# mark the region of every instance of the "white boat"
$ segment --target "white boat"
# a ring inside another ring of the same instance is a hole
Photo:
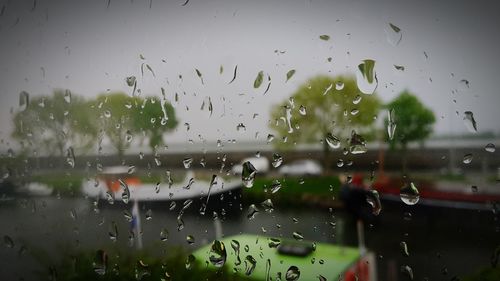
[[[179,183],[172,184],[170,187],[168,183],[152,184],[154,183],[142,183],[138,177],[128,173],[128,168],[123,166],[107,167],[97,178],[95,182],[89,181],[84,183],[82,187],[82,193],[89,197],[107,200],[111,197],[116,201],[123,201],[123,198],[133,201],[172,201],[204,198],[231,191],[240,191],[241,185],[241,180],[236,178],[228,181],[218,176],[212,185],[209,181],[196,179],[193,172],[190,169],[186,174],[185,179]],[[129,195],[127,195],[127,187],[129,191]]]

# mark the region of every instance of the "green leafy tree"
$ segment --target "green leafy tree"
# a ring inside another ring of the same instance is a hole
[[[270,126],[282,139],[286,137],[286,142],[277,141],[278,145],[285,146],[295,145],[297,143],[315,143],[322,140],[323,146],[323,160],[326,174],[330,166],[330,147],[326,139],[333,137],[346,146],[353,130],[367,138],[373,133],[373,124],[381,104],[375,94],[367,95],[360,92],[354,78],[350,76],[342,76],[332,77],[320,75],[312,78],[298,88],[289,99],[273,107],[271,113],[272,120]]]
[[[92,120],[90,112],[84,99],[77,95],[73,94],[68,90],[55,90],[51,96],[39,96],[32,98],[29,104],[24,110],[16,112],[13,118],[14,128],[12,133],[12,137],[20,141],[25,150],[31,148],[39,153],[46,153],[50,155],[55,155],[64,156],[68,147],[72,146],[75,150],[86,151],[94,144],[97,133],[97,128]]]
[[[423,142],[433,132],[433,125],[435,122],[435,116],[433,112],[418,100],[418,98],[407,90],[405,90],[388,104],[386,106],[389,111],[393,111],[392,129],[393,133],[388,132],[391,130],[390,121],[388,117],[385,118],[385,125],[388,130],[387,137],[392,149],[400,149],[402,152],[402,160],[403,172],[406,173],[407,167],[407,148],[409,143],[418,141]],[[393,134],[392,138],[388,135]]]
[[[93,103],[93,107],[97,112],[103,132],[117,151],[120,159],[123,157],[125,150],[129,147],[134,136],[140,133],[149,138],[149,145],[154,153],[156,147],[163,143],[163,133],[176,127],[177,121],[173,107],[165,101],[161,101],[155,97],[142,98],[137,96],[132,97],[120,92],[115,93],[99,95]]]

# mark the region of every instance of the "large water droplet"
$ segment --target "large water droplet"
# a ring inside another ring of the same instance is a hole
[[[477,124],[474,118],[473,114],[474,113],[470,111],[466,111],[465,110],[463,119],[466,127],[470,132],[475,133],[477,132]]]
[[[463,160],[462,160],[464,164],[469,164],[471,163],[473,159],[473,155],[469,153],[470,154],[466,154],[463,156]]]
[[[248,208],[247,215],[247,219],[251,220],[255,218],[255,217],[259,212],[258,208],[254,205],[256,204],[251,204]]]
[[[75,157],[73,148],[70,146],[67,150],[66,157],[66,161],[68,165],[72,168],[76,167],[75,166]]]
[[[399,44],[402,38],[402,32],[400,28],[396,26],[391,23],[389,23],[385,30],[387,40],[391,45],[395,46]]]
[[[246,130],[246,128],[244,124],[243,123],[239,123],[236,128],[237,130],[237,132],[242,133],[244,133]]]
[[[343,89],[345,85],[344,86],[344,82],[340,81],[339,81],[335,83],[335,89],[340,91],[341,90]]]
[[[128,204],[130,197],[130,191],[128,185],[121,179],[119,179],[120,186],[124,189],[123,190],[121,197],[122,197],[122,201],[126,204]]]
[[[366,143],[366,142],[362,136],[358,134],[353,130],[351,134],[349,151],[353,154],[360,154],[365,153],[367,152]]]
[[[400,197],[403,202],[408,205],[414,205],[418,202],[420,197],[418,189],[416,187],[413,182],[412,182],[405,184],[400,190]]]
[[[21,111],[25,111],[29,105],[29,93],[28,93],[25,91],[21,91],[19,95],[19,106]]]
[[[388,136],[390,140],[393,140],[395,132],[396,126],[394,113],[394,109],[390,109],[388,112],[388,121],[387,128]]]
[[[405,241],[401,241],[403,242],[400,242],[400,248],[403,255],[407,257],[409,256],[409,253],[407,243]]]
[[[256,266],[256,262],[257,263],[254,257],[250,255],[247,255],[245,259],[245,274],[248,276],[252,274]]]
[[[183,160],[183,164],[184,168],[189,169],[191,167],[193,160],[193,158],[189,157],[190,158],[186,158]]]
[[[93,269],[96,274],[101,275],[101,276],[106,274],[107,266],[108,262],[108,258],[106,252],[102,250],[98,250],[96,253],[95,258],[93,262]]]
[[[274,206],[271,200],[272,199],[267,199],[261,203],[261,206],[264,208],[265,212],[269,213],[273,212],[274,208]]]
[[[289,70],[286,75],[286,82],[288,82],[288,80],[292,78],[296,71],[295,69],[291,69],[293,70]]]
[[[194,255],[190,254],[187,258],[185,263],[185,267],[187,270],[191,270],[193,267],[195,263],[195,259],[196,260]]]
[[[14,244],[15,245],[13,240],[10,236],[6,235],[3,238],[4,242],[4,245],[8,248],[14,248]]]
[[[300,275],[300,271],[298,267],[294,266],[290,266],[285,275],[285,279],[288,281],[295,281],[299,279]]]
[[[263,81],[264,74],[263,71],[259,71],[256,78],[255,78],[253,86],[255,87],[253,88],[259,88],[261,85]]]
[[[210,262],[216,267],[220,268],[221,267],[225,264],[227,258],[227,254],[225,246],[223,242],[216,240],[212,243],[209,258]]]
[[[282,185],[281,184],[278,180],[274,180],[271,185],[270,188],[271,189],[271,193],[273,193],[273,194],[277,192],[281,189]]]
[[[71,103],[71,91],[67,89],[66,91],[65,89],[64,98],[65,102],[67,103]]]
[[[341,143],[339,139],[335,136],[330,133],[327,133],[325,140],[329,146],[333,149],[338,149],[340,147]]]
[[[253,166],[251,162],[247,161],[242,165],[242,181],[244,186],[248,188],[252,187],[254,182],[255,177],[257,172],[256,168]]]
[[[283,157],[280,155],[276,153],[273,154],[272,166],[275,168],[279,167],[283,162]]]
[[[485,151],[492,153],[494,153],[496,149],[495,145],[493,143],[489,143],[485,146],[484,150],[485,148]]]
[[[366,195],[366,200],[368,203],[372,208],[372,214],[377,215],[375,216],[379,215],[382,209],[382,207],[378,191],[374,190],[369,190]]]
[[[358,88],[362,93],[367,94],[373,94],[378,86],[378,81],[376,73],[374,68],[375,66],[375,61],[370,59],[365,59],[367,60],[363,60],[363,63],[359,64],[356,73],[356,79]]]

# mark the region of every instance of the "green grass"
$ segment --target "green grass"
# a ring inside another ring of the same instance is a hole
[[[294,177],[278,178],[274,179],[270,178],[256,178],[252,188],[243,188],[243,198],[248,202],[253,202],[253,203],[270,198],[276,203],[298,205],[309,202],[312,197],[318,200],[329,200],[333,201],[332,197],[337,198],[340,190],[340,182],[337,176],[320,176],[318,177],[304,177],[302,185],[299,180],[302,178]],[[270,189],[271,186],[275,180],[279,180],[282,186],[277,192],[272,193]]]
[[[33,182],[37,182],[45,184],[52,188],[53,188],[54,192],[63,195],[74,195],[78,193],[85,178],[82,174],[44,174],[42,175],[35,175],[31,177],[29,181]]]

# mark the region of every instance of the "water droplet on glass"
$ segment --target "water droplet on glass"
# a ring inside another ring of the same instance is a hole
[[[191,167],[193,160],[193,158],[186,158],[183,160],[183,164],[184,168],[189,169]]]
[[[299,232],[293,232],[292,237],[293,235],[293,238],[299,241],[303,240],[304,239],[303,235]]]
[[[128,168],[127,174],[131,174],[135,173],[136,169],[136,166],[132,165],[131,164]]]
[[[147,220],[151,220],[152,218],[152,210],[150,209],[148,209],[145,214],[146,221]]]
[[[237,130],[237,132],[242,133],[244,133],[246,130],[246,128],[244,124],[243,123],[239,123],[236,128]]]
[[[96,274],[101,275],[101,276],[106,274],[107,266],[108,262],[108,258],[106,252],[102,250],[98,250],[96,253],[95,258],[93,262],[93,269]]]
[[[403,242],[400,242],[400,248],[403,255],[407,257],[409,256],[409,253],[407,243],[405,241],[401,241]]]
[[[225,263],[227,258],[227,254],[225,246],[223,242],[216,240],[212,243],[210,251],[209,260],[214,266],[218,268],[222,267]]]
[[[256,208],[255,204],[251,204],[248,208],[247,215],[247,219],[251,220],[255,218],[255,217],[259,211],[257,207]]]
[[[362,63],[358,65],[356,73],[356,79],[358,88],[362,93],[367,94],[373,94],[378,86],[378,81],[376,73],[374,68],[375,66],[375,61],[370,59],[365,59]]]
[[[277,238],[269,238],[268,241],[268,246],[271,248],[277,248],[281,243],[281,241]]]
[[[353,154],[360,154],[365,153],[367,152],[366,143],[366,142],[362,136],[358,134],[353,130],[351,134],[349,151]]]
[[[187,235],[186,240],[186,241],[188,244],[192,244],[195,243],[195,239],[194,236],[190,235]]]
[[[412,280],[413,280],[414,277],[412,268],[410,266],[406,265],[405,266],[401,266],[401,272],[406,273],[404,274],[408,275],[409,279]]]
[[[130,191],[128,185],[121,179],[119,179],[120,186],[124,189],[123,190],[121,197],[122,197],[122,201],[126,204],[128,204],[130,197]]]
[[[333,149],[338,149],[340,147],[341,143],[339,139],[335,136],[328,132],[325,139],[328,145]]]
[[[263,81],[264,74],[263,71],[259,71],[256,78],[255,78],[253,86],[255,87],[253,88],[259,88],[261,85]]]
[[[67,103],[71,103],[71,91],[69,90],[65,90],[64,97],[65,102]]]
[[[335,89],[340,91],[341,90],[343,89],[345,85],[344,84],[342,81],[339,81],[335,83]]]
[[[465,111],[464,114],[463,120],[466,127],[469,131],[469,132],[476,133],[477,131],[477,124],[471,111]]]
[[[302,105],[299,107],[299,114],[304,115],[302,116],[306,115],[306,107]]]
[[[272,199],[267,199],[261,203],[261,205],[264,209],[265,212],[269,213],[273,212],[274,208],[274,206],[271,200]]]
[[[292,78],[296,71],[295,69],[291,69],[293,70],[289,70],[286,75],[286,82],[288,82],[288,80]]]
[[[281,184],[278,180],[274,180],[271,185],[270,187],[271,189],[271,193],[273,193],[273,194],[277,192],[281,189],[282,185]]]
[[[127,130],[126,133],[126,142],[129,142],[129,144],[132,140],[133,136],[130,130]]]
[[[400,28],[396,26],[391,23],[389,23],[385,30],[387,40],[391,45],[396,46],[399,44],[402,38],[402,32]]]
[[[414,205],[418,202],[420,197],[418,189],[416,187],[413,182],[412,182],[405,184],[400,190],[400,197],[403,202],[408,205]]]
[[[104,115],[106,118],[110,118],[111,116],[111,112],[109,110],[105,110],[104,113]]]
[[[317,276],[319,281],[327,281],[327,278],[321,275],[319,275]]]
[[[273,134],[268,134],[267,139],[267,143],[269,143],[273,141],[275,137]]]
[[[4,245],[8,248],[14,248],[14,244],[15,245],[13,240],[10,236],[6,235],[5,234],[3,241],[4,239]]]
[[[288,281],[294,281],[299,279],[300,275],[300,271],[298,267],[294,266],[290,266],[285,275],[285,279]]]
[[[272,166],[275,168],[279,167],[283,162],[283,157],[280,155],[276,153],[273,154]]]
[[[321,35],[318,37],[322,40],[327,41],[330,39],[330,36],[328,35]]]
[[[66,161],[68,165],[72,168],[76,167],[75,166],[75,157],[73,148],[70,146],[67,150],[66,157]]]
[[[25,111],[29,105],[29,93],[28,93],[25,91],[21,91],[19,95],[19,106],[21,111]]]
[[[166,228],[162,228],[160,232],[160,240],[164,242],[168,240],[169,234],[168,230]]]
[[[187,270],[191,270],[195,263],[195,256],[191,254],[186,258],[185,267]]]
[[[114,199],[115,201],[114,194],[114,193],[108,190],[106,193],[106,198],[109,204],[112,205],[114,204]]]
[[[390,140],[393,140],[396,127],[394,112],[394,109],[390,109],[388,112],[388,121],[387,128],[388,136]]]
[[[245,259],[245,274],[248,276],[252,274],[256,266],[257,261],[251,255],[247,255]]]
[[[134,76],[128,76],[130,77],[126,77],[126,82],[129,87],[131,87],[135,85],[136,81],[136,77]]]
[[[469,164],[471,163],[473,159],[473,155],[471,154],[466,154],[463,156],[463,160],[462,160],[464,164]]]
[[[123,214],[125,219],[127,222],[131,222],[133,219],[133,217],[131,213],[129,212],[131,211],[125,210],[124,210]]]
[[[254,181],[257,171],[253,165],[248,161],[246,161],[242,166],[242,181],[244,186],[248,188],[252,187],[254,182]]]
[[[118,236],[118,229],[117,224],[113,221],[110,225],[109,227],[108,234],[111,240],[114,242],[117,240]]]
[[[356,104],[360,104],[358,103],[360,102],[362,98],[361,95],[355,95],[357,96],[353,99],[352,103],[356,105]]]
[[[327,93],[333,88],[333,84],[330,84],[330,85],[326,87],[323,93],[323,95],[329,94]]]
[[[494,144],[493,143],[489,143],[485,146],[484,150],[485,148],[485,151],[492,153],[495,152],[496,148]]]
[[[382,205],[381,204],[379,195],[378,191],[374,190],[369,190],[366,194],[366,200],[368,203],[372,208],[372,214],[377,215],[375,216],[379,215],[382,209]]]

